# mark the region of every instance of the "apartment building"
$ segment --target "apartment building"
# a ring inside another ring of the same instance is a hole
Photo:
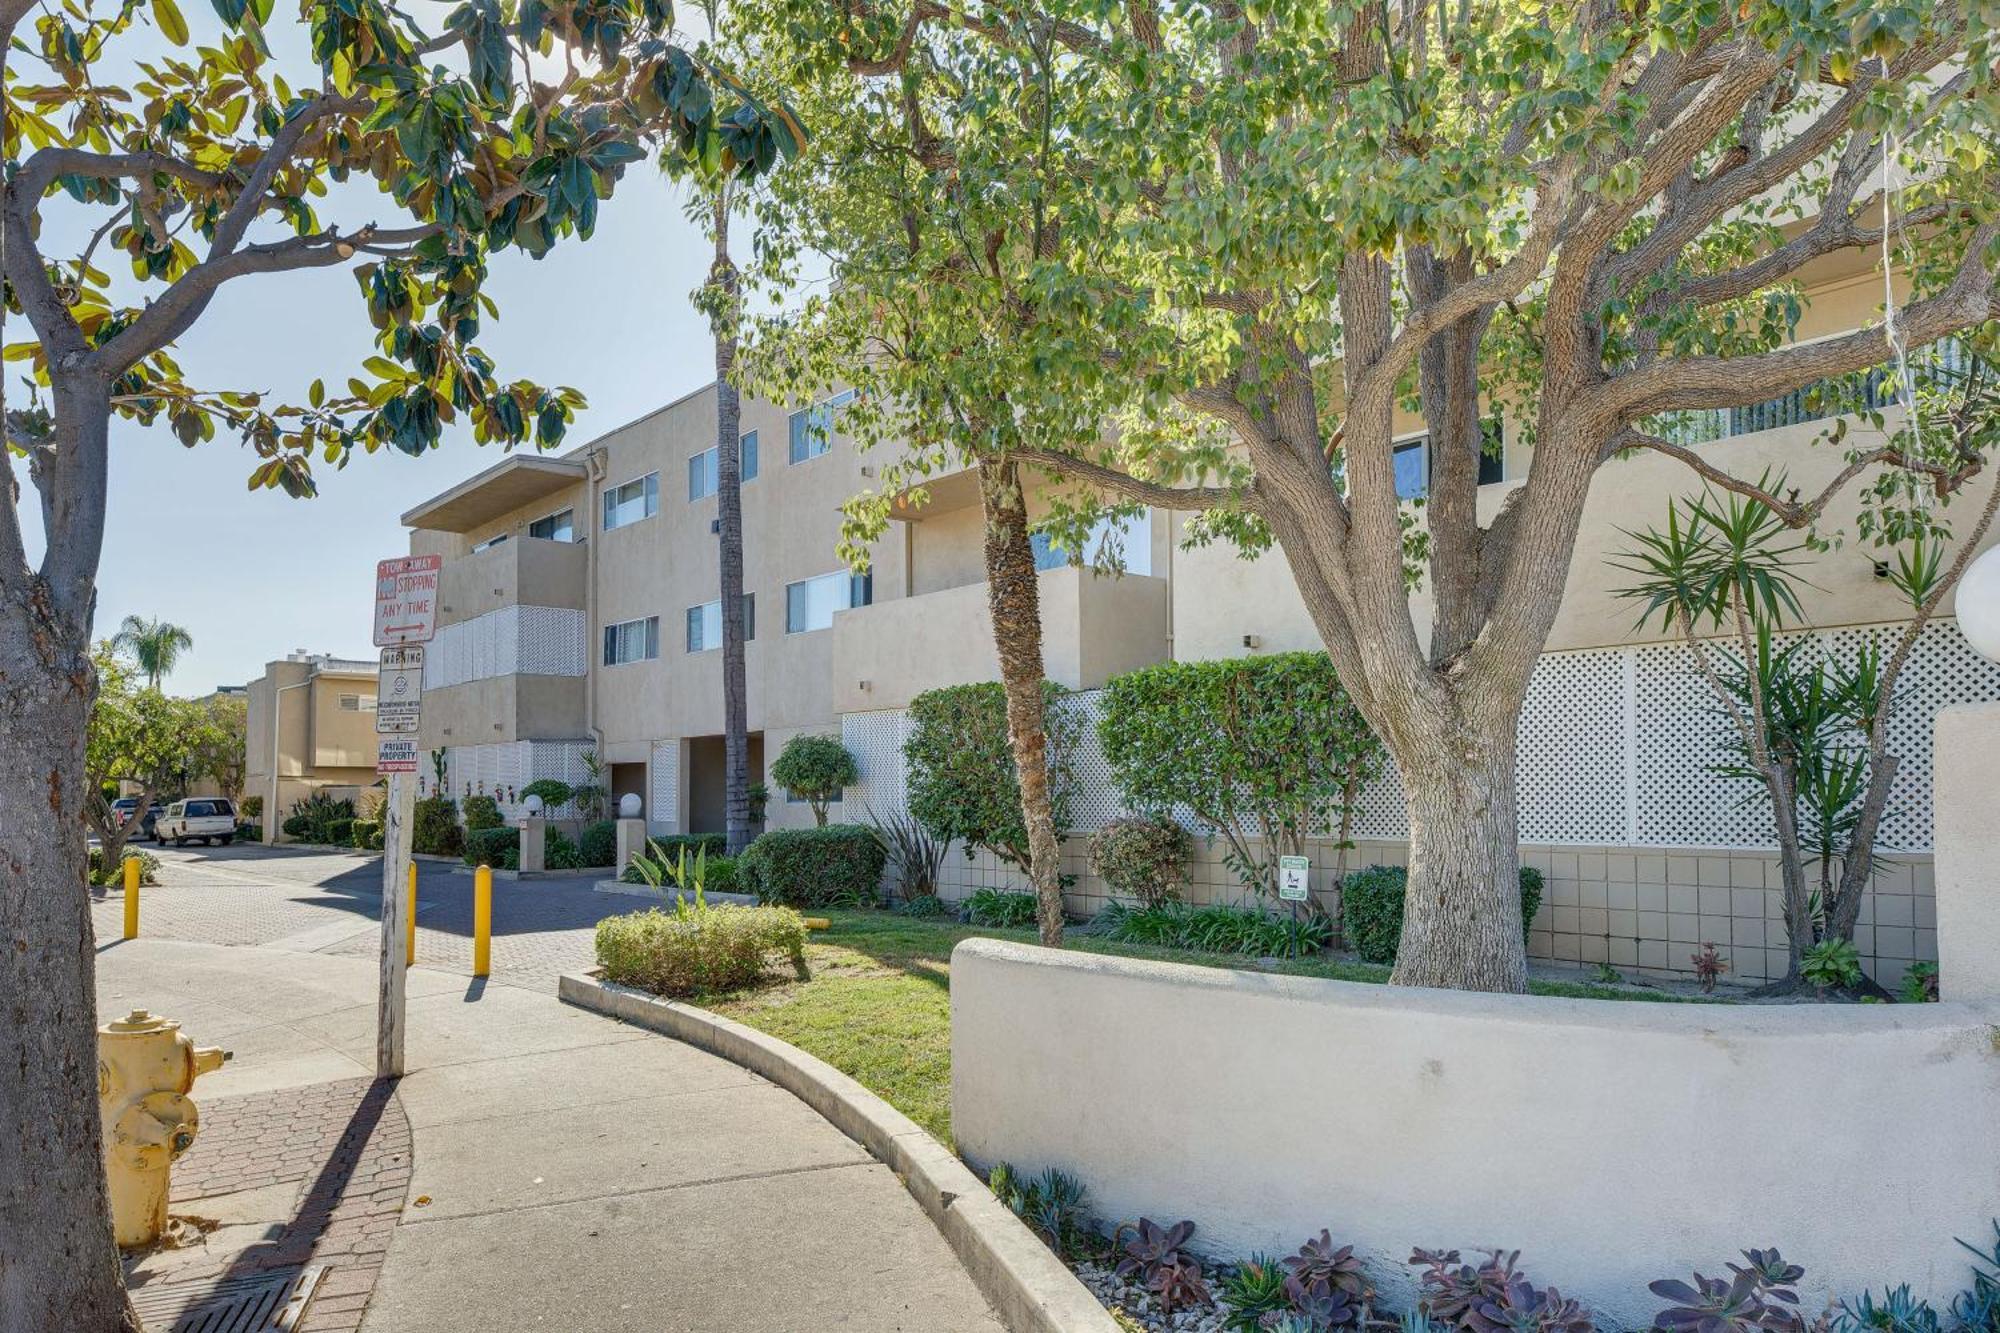
[[[423,745],[447,752],[449,787],[513,799],[536,776],[581,781],[585,750],[605,760],[615,792],[640,794],[656,831],[719,831],[723,799],[713,390],[703,389],[560,457],[515,456],[404,514],[413,552],[445,554],[439,633],[427,669]],[[1596,484],[1562,611],[1521,724],[1521,807],[1524,856],[1548,881],[1530,948],[1542,957],[1646,971],[1683,971],[1702,942],[1717,941],[1741,978],[1782,969],[1782,935],[1770,834],[1740,790],[1714,778],[1721,722],[1681,647],[1636,626],[1611,557],[1699,482],[1678,462],[1649,453],[1607,465]],[[851,576],[835,555],[842,499],[875,485],[875,462],[842,436],[839,398],[794,412],[757,400],[742,405],[752,777],[801,731],[842,735],[863,772],[833,816],[855,820],[901,807],[907,704],[924,688],[998,677],[983,580],[983,527],[975,476],[965,471],[934,480],[925,504],[901,503],[866,576]],[[1155,513],[1092,538],[1123,552],[1123,576],[1100,575],[1038,542],[1046,672],[1094,712],[1097,686],[1147,664],[1320,646],[1280,553],[1246,561],[1224,546],[1181,549],[1185,516]],[[1861,934],[1862,952],[1889,985],[1909,962],[1935,956],[1929,889],[1928,773],[1931,717],[1943,703],[2000,696],[2000,671],[1965,647],[1946,611],[1918,647],[1895,744],[1904,764],[1884,842],[1891,850]],[[1809,493],[1843,465],[1845,446],[1812,445],[1825,427],[1802,392],[1765,404],[1663,424],[1738,476],[1776,467]],[[1866,548],[1850,544],[1815,557],[1807,570],[1809,631],[1849,646],[1898,623],[1905,610]],[[1391,771],[1365,793],[1353,849],[1315,842],[1315,888],[1330,905],[1335,868],[1407,858],[1401,791]],[[1074,910],[1088,913],[1104,898],[1084,859],[1084,835],[1122,810],[1101,757],[1088,740],[1077,760],[1077,834],[1067,849]],[[1823,337],[1877,318],[1879,272],[1819,270],[1800,337]],[[1514,423],[1496,421],[1500,448],[1482,478],[1481,507],[1490,515],[1533,463]],[[949,888],[1013,884],[1014,874],[988,857],[948,858]],[[1412,500],[1423,495],[1429,468],[1421,423],[1411,419],[1397,467]],[[1212,848],[1196,867],[1193,896],[1234,900],[1242,889]],[[772,794],[770,826],[809,823],[808,808]],[[1829,517],[1830,527],[1854,530],[1853,493]]]
[[[279,824],[295,802],[319,791],[338,799],[351,799],[375,782],[376,736],[374,728],[378,673],[377,661],[311,653],[301,648],[267,665],[262,676],[246,685],[246,773],[244,795],[262,797],[265,813],[261,820],[266,844],[281,840]]]

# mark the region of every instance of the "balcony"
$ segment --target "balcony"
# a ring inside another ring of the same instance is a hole
[[[556,541],[520,536],[445,563],[440,575],[439,618],[442,625],[462,622],[508,606],[532,606],[580,609],[586,605],[587,553],[584,543]]]
[[[580,459],[550,458],[524,453],[515,454],[405,513],[401,520],[404,527],[459,533],[465,533],[584,481],[587,469]]]
[[[832,648],[835,706],[841,712],[901,708],[920,691],[938,686],[997,680],[999,673],[985,583],[979,582],[850,610],[834,615]],[[1138,575],[1108,576],[1065,565],[1038,574],[1045,676],[1072,689],[1094,688],[1118,674],[1168,658],[1168,584],[1165,579]]]

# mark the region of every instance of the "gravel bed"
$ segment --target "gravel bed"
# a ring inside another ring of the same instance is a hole
[[[1086,1262],[1076,1266],[1075,1271],[1088,1289],[1111,1311],[1125,1316],[1135,1326],[1156,1333],[1221,1333],[1225,1326],[1226,1311],[1217,1305],[1177,1310],[1169,1314],[1160,1310],[1153,1295],[1143,1287],[1119,1277],[1111,1267]],[[1222,1274],[1222,1270],[1204,1266],[1204,1273],[1212,1290]]]

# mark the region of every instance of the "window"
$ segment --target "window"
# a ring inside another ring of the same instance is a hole
[[[606,626],[604,633],[604,664],[608,666],[657,659],[659,655],[659,618],[655,616]]]
[[[504,543],[508,540],[508,534],[500,534],[477,543],[470,548],[470,553],[477,553]]]
[[[357,694],[344,694],[339,696],[338,706],[341,711],[375,712],[377,708],[377,699],[372,696],[361,696]]]
[[[787,585],[786,630],[788,634],[830,628],[833,615],[840,610],[872,603],[872,574],[854,574],[837,572]]]
[[[1074,552],[1056,548],[1047,533],[1030,534],[1036,570],[1051,570],[1068,564],[1093,565],[1112,554],[1119,556],[1125,573],[1141,575],[1151,574],[1151,515],[1149,511],[1124,518],[1103,517],[1093,524],[1086,536],[1082,551]]]
[[[797,464],[828,453],[838,411],[856,399],[855,390],[842,391],[811,407],[791,414],[789,418],[789,462]]]
[[[713,446],[689,458],[689,501],[693,502],[714,494],[719,490],[719,449]],[[742,437],[739,446],[739,465],[741,481],[746,483],[756,478],[758,472],[757,435],[753,430]]]
[[[1428,436],[1421,437],[1393,446],[1392,455],[1396,493],[1399,499],[1417,499],[1426,493],[1428,482]]]
[[[533,538],[562,542],[572,542],[576,540],[573,509],[566,509],[557,513],[533,521],[528,527],[528,535]]]
[[[719,599],[688,609],[686,615],[686,652],[695,653],[720,648],[722,643],[721,601]],[[755,638],[754,594],[745,593],[743,598],[744,610],[744,638],[747,643]]]
[[[649,473],[643,477],[623,484],[606,492],[603,498],[603,527],[606,531],[653,516],[658,511],[658,473]]]

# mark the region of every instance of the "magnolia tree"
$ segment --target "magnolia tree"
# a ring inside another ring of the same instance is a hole
[[[1996,315],[1994,5],[1891,0],[1662,4],[1278,0],[1186,6],[1139,0],[1054,0],[1044,5],[763,1],[759,31],[785,31],[797,80],[832,83],[902,126],[899,187],[853,207],[878,213],[866,246],[827,237],[839,282],[880,282],[893,261],[879,244],[903,198],[1004,199],[1015,181],[1029,222],[953,229],[939,240],[1017,322],[1008,357],[1048,394],[1119,408],[1105,429],[1000,442],[1009,463],[1050,469],[1120,500],[1196,512],[1190,535],[1280,551],[1348,694],[1393,757],[1407,794],[1413,860],[1396,982],[1505,991],[1526,984],[1516,867],[1515,729],[1530,675],[1555,619],[1592,482],[1628,450],[1653,449],[1684,461],[1720,490],[1755,488],[1649,425],[1671,413],[1751,404],[1882,363]],[[1842,336],[1795,342],[1806,273],[1846,255],[1890,267],[1897,306]],[[1890,470],[1886,487],[1951,493],[1978,464],[1930,437],[1908,443],[1847,441],[1841,486]],[[1499,402],[1534,453],[1526,476],[1482,522],[1476,495],[1487,413]],[[1421,508],[1399,496],[1394,455],[1399,405],[1421,418],[1434,460]],[[901,274],[911,304],[952,265],[925,263]],[[1427,592],[1428,616],[1412,617],[1411,574]],[[1809,524],[1810,496],[1781,512]]]
[[[454,424],[484,443],[555,445],[580,400],[574,392],[503,379],[474,340],[493,306],[484,289],[490,255],[511,248],[538,256],[565,237],[585,235],[622,169],[662,141],[689,155],[752,171],[797,144],[790,118],[717,86],[673,37],[668,0],[473,0],[441,9],[433,30],[381,0],[308,5],[280,19],[269,0],[218,0],[198,43],[176,1],[48,7],[0,0],[0,36],[7,40],[5,155],[11,165],[0,210],[7,311],[32,335],[6,349],[37,389],[6,412],[0,476],[0,822],[9,839],[0,874],[0,986],[10,1008],[0,1032],[0,1105],[35,1108],[17,1133],[0,1134],[0,1330],[138,1328],[122,1289],[106,1211],[96,1103],[93,956],[83,880],[86,724],[96,686],[90,644],[114,418],[167,425],[185,445],[234,433],[255,453],[250,486],[311,495],[313,461],[341,466],[357,451],[425,452]],[[189,380],[172,353],[224,288],[301,269],[348,267],[377,335],[350,373],[316,380],[298,403]],[[37,496],[46,548],[31,564],[19,519],[23,472]],[[340,226],[321,215],[335,206],[372,220]]]

